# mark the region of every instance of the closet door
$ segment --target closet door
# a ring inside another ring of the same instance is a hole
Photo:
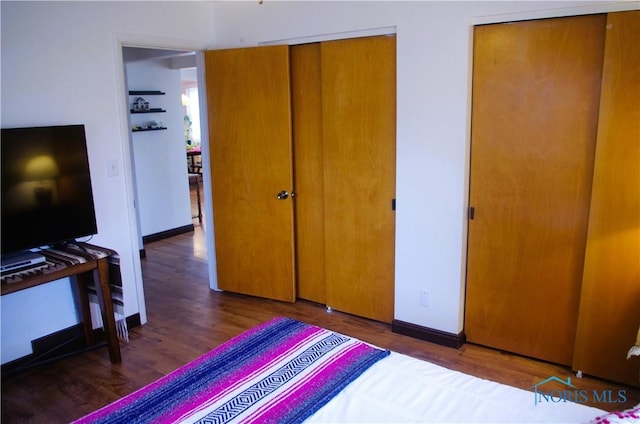
[[[389,323],[393,319],[395,214],[392,208],[392,201],[395,197],[395,126],[396,95],[395,36],[380,36],[325,42],[321,43],[324,182],[325,269],[327,305],[334,309]]]
[[[326,304],[324,237],[324,167],[322,125],[322,101],[320,47],[319,43],[290,46],[291,58],[292,107],[294,150],[296,245],[297,293],[300,298]]]
[[[290,195],[277,195],[282,191],[291,192],[293,186],[290,99],[289,54],[287,45],[266,47],[208,51],[205,56],[207,95],[209,119],[211,165],[216,262],[219,289],[286,301],[295,301],[294,270],[293,205]]]
[[[640,362],[636,356],[626,361],[627,351],[635,342],[640,326],[640,71],[640,51],[637,44],[640,39],[640,11],[612,13],[608,16],[596,155],[585,263],[573,367],[585,373],[636,386],[640,385]]]
[[[465,317],[465,332],[469,341],[566,365],[572,362],[586,238],[597,124],[606,15],[586,16],[481,26],[476,27],[474,35],[471,166],[470,175],[470,206],[474,208],[474,218],[469,221],[467,287]]]

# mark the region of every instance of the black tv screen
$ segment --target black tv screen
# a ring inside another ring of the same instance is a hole
[[[1,248],[3,254],[65,242],[96,234],[97,230],[84,127],[83,125],[56,126],[1,129],[0,143],[1,169]]]

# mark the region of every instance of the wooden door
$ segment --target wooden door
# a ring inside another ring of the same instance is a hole
[[[216,260],[219,289],[286,301],[295,301],[294,268],[293,208],[291,197],[279,201],[276,196],[282,191],[290,192],[293,188],[290,101],[289,54],[287,45],[210,51],[205,53],[206,78],[210,139],[210,154]]]
[[[395,217],[391,202],[395,197],[395,69],[395,36],[380,36],[325,42],[321,43],[324,182],[325,245],[327,305],[335,309],[385,322],[393,320]]]
[[[470,175],[470,203],[475,215],[469,222],[465,332],[469,341],[562,364],[571,365],[582,275],[597,125],[606,15],[586,16],[480,26],[474,32],[471,166]]]
[[[296,246],[297,297],[320,303],[326,304],[324,238],[324,168],[322,126],[322,104],[320,43],[290,46],[291,64],[292,108],[294,151]]]
[[[638,47],[640,40],[640,11],[609,13],[607,23],[606,40],[595,166],[584,271],[573,367],[585,373],[636,386],[640,385],[640,362],[637,357],[626,360],[626,353],[635,342],[640,325],[640,51]]]

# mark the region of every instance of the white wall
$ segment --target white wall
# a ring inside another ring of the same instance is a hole
[[[116,249],[120,253],[124,287],[125,314],[129,316],[139,312],[146,322],[145,306],[138,294],[141,278],[138,242],[134,229],[133,195],[125,178],[130,167],[130,154],[127,139],[127,99],[124,89],[124,71],[121,56],[121,45],[195,49],[207,48],[212,32],[212,4],[205,2],[56,2],[1,1],[1,127],[80,123],[85,124],[99,234],[91,242]],[[79,321],[74,310],[68,279],[56,283],[1,297],[0,305],[2,312],[2,364],[31,352],[30,340],[70,326]],[[115,177],[107,177],[107,161],[117,160],[119,174]]]
[[[171,230],[192,224],[185,148],[183,111],[181,100],[181,69],[172,69],[170,59],[161,59],[134,62],[126,64],[126,73],[128,90],[142,90],[161,91],[167,94],[160,96],[129,96],[130,102],[138,97],[142,97],[149,102],[151,108],[164,108],[166,113],[131,114],[131,124],[143,125],[150,121],[161,121],[167,129],[158,131],[133,132],[132,137],[137,195],[139,210],[141,235],[145,236]]]
[[[494,22],[597,12],[611,9],[611,3],[581,2],[341,2],[280,2],[265,0],[262,5],[252,2],[219,2],[214,7],[215,48],[250,46],[280,40],[315,40],[347,36],[349,32],[389,27],[395,27],[397,32],[397,197],[395,295],[395,319],[451,333],[463,331],[464,294],[466,251],[466,213],[468,193],[470,95],[471,43],[472,25],[476,22]],[[419,291],[422,287],[430,292],[430,308],[419,306]]]

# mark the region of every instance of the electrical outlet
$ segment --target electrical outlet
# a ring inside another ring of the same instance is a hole
[[[427,307],[429,307],[429,292],[425,289],[420,289],[419,296],[419,298],[420,306]]]

